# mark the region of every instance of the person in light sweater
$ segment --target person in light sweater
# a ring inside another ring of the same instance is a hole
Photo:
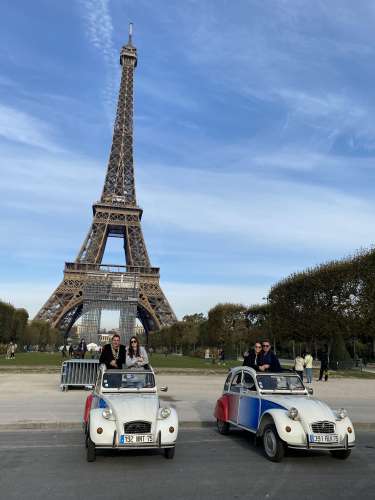
[[[307,383],[312,383],[312,378],[313,372],[312,367],[313,369],[313,357],[309,351],[307,351],[304,358],[305,366],[305,370]]]
[[[149,361],[147,353],[145,347],[141,346],[136,336],[130,337],[129,345],[126,351],[126,368],[140,368],[149,369]]]
[[[294,368],[295,372],[299,375],[302,381],[303,381],[304,363],[304,359],[301,355],[297,355],[295,359],[295,363]]]

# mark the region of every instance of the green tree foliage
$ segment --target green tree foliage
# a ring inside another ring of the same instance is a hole
[[[331,359],[345,361],[350,357],[346,345],[350,344],[352,338],[358,338],[370,346],[375,336],[375,250],[367,252],[363,252],[343,260],[326,263],[300,273],[294,274],[274,285],[269,295],[270,313],[270,321],[272,333],[282,340],[292,339],[298,342],[304,342],[313,348],[326,342],[331,352]]]
[[[16,309],[10,304],[0,301],[0,344],[8,344],[11,340],[20,346],[27,345],[39,345],[43,350],[47,345],[52,346],[61,342],[61,334],[48,323],[44,321],[28,321],[29,315],[25,309]]]

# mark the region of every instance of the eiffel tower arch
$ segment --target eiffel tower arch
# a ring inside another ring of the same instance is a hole
[[[92,281],[95,275],[99,281],[104,278],[114,281],[136,275],[139,282],[137,306],[137,315],[147,333],[176,322],[176,317],[161,288],[159,281],[160,277],[159,268],[151,266],[141,226],[142,210],[137,204],[136,197],[133,157],[133,92],[134,72],[137,65],[137,51],[132,42],[132,25],[130,25],[128,43],[121,48],[120,61],[122,72],[113,137],[104,185],[100,200],[93,204],[93,218],[91,226],[74,262],[65,262],[64,278],[34,318],[48,321],[55,327],[63,330],[67,333],[78,318],[82,315],[87,281]],[[124,255],[124,262],[118,265],[102,263],[107,241],[111,236],[123,239]]]

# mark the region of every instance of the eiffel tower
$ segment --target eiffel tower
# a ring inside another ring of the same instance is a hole
[[[74,262],[65,262],[63,280],[37,314],[35,319],[46,320],[67,334],[75,322],[82,314],[85,285],[94,277],[117,280],[122,276],[137,276],[139,287],[137,303],[137,315],[147,333],[176,322],[176,317],[159,284],[159,268],[151,267],[141,227],[142,209],[138,207],[136,200],[133,158],[133,89],[134,71],[137,64],[137,51],[132,42],[132,26],[130,23],[128,43],[122,47],[120,54],[120,63],[122,67],[122,74],[112,144],[103,191],[100,200],[93,205],[93,219],[92,224]],[[125,265],[103,265],[102,260],[109,237],[123,238]]]

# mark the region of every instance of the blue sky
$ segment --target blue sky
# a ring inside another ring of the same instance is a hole
[[[374,239],[375,199],[375,5],[373,1],[191,0],[180,2],[169,0],[68,0],[64,2],[14,0],[2,4],[0,19],[0,186],[1,222],[0,297],[35,314],[62,278],[63,262],[74,260],[91,222],[91,205],[100,197],[109,153],[120,73],[119,50],[127,39],[128,21],[134,22],[134,42],[138,50],[135,90],[135,161],[138,204],[144,209],[143,228],[152,264],[161,267],[161,284],[178,316],[207,310],[220,301],[251,303],[262,302],[271,285],[288,274],[372,246]],[[112,240],[104,260],[109,263],[123,263],[120,248]]]

